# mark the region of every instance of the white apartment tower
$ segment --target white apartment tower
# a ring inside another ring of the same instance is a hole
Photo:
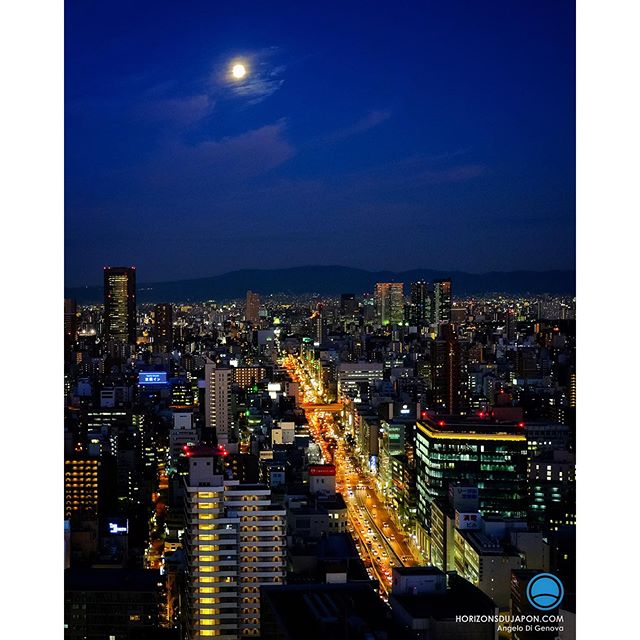
[[[218,443],[225,445],[229,443],[229,436],[232,429],[232,420],[233,416],[231,403],[232,395],[233,368],[217,366],[214,362],[208,360],[205,365],[205,426],[215,431]]]
[[[285,508],[272,504],[270,489],[263,485],[250,485],[224,479],[221,462],[226,454],[225,449],[199,445],[188,449],[189,475],[185,480],[186,537],[185,542],[188,565],[188,593],[187,636],[189,640],[205,637],[216,637],[222,640],[232,640],[259,635],[260,601],[260,585],[283,584],[286,570],[285,533]]]

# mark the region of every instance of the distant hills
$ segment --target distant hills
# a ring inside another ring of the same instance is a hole
[[[138,302],[195,302],[207,300],[225,300],[243,297],[248,289],[263,294],[316,294],[328,296],[349,292],[357,295],[373,290],[375,283],[389,281],[404,282],[407,294],[409,283],[421,279],[430,281],[440,278],[451,278],[453,296],[499,292],[507,294],[565,294],[570,295],[575,293],[575,271],[569,270],[492,272],[477,274],[455,271],[449,272],[421,269],[400,272],[382,271],[375,272],[340,266],[306,266],[281,269],[251,269],[234,271],[211,277],[168,282],[138,283]],[[102,286],[65,288],[65,297],[75,298],[80,304],[99,303],[104,299]]]

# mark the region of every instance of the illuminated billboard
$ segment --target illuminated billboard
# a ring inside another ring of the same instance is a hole
[[[139,385],[162,385],[167,384],[167,372],[139,372]]]
[[[108,530],[109,534],[122,535],[128,533],[128,520],[124,519],[115,519],[115,521],[108,521]]]

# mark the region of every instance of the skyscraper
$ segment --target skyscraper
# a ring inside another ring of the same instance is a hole
[[[75,299],[65,298],[64,301],[64,324],[65,342],[71,342],[75,341],[78,327],[77,308],[77,304]]]
[[[377,283],[375,286],[375,296],[376,308],[378,319],[381,325],[400,324],[403,322],[404,314],[404,304],[403,283]]]
[[[248,291],[246,295],[246,304],[245,319],[249,322],[254,324],[259,321],[260,301],[260,295],[251,291]]]
[[[433,303],[433,320],[435,324],[447,323],[451,321],[451,308],[452,304],[451,291],[451,280],[448,279],[434,280]]]
[[[219,444],[227,444],[233,427],[232,422],[233,417],[231,404],[232,394],[233,368],[217,366],[215,362],[207,361],[205,365],[205,425],[207,429],[212,429],[215,433]]]
[[[410,291],[410,315],[409,322],[414,326],[423,327],[429,324],[431,319],[431,310],[432,304],[431,295],[428,282],[424,280],[420,280],[411,284]]]
[[[161,303],[154,306],[154,344],[167,348],[170,348],[173,343],[173,306],[169,303]]]
[[[260,604],[260,586],[283,584],[285,577],[285,509],[271,503],[271,490],[266,485],[242,484],[237,480],[224,480],[222,461],[227,453],[223,449],[199,445],[186,450],[189,463],[189,476],[185,479],[186,545],[188,568],[188,620],[187,635],[189,639],[212,636],[230,640],[259,634]]]
[[[134,267],[105,267],[104,272],[104,334],[107,341],[111,340],[130,345],[135,345],[136,341],[136,271]]]
[[[431,376],[433,408],[440,412],[460,415],[466,408],[466,396],[464,392],[463,377],[464,361],[461,347],[456,335],[449,325],[441,327],[440,337],[431,343]]]
[[[350,318],[354,317],[357,313],[358,305],[355,295],[352,293],[341,293],[340,308],[340,314],[342,318]]]

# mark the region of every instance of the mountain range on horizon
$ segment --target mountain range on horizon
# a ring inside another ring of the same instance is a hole
[[[575,295],[575,271],[568,270],[492,272],[479,274],[457,271],[448,272],[428,269],[417,269],[399,272],[389,271],[375,271],[339,266],[304,266],[279,269],[243,269],[209,277],[149,283],[137,282],[137,299],[139,303],[162,302],[200,302],[206,300],[225,300],[243,298],[249,289],[262,295],[277,294],[299,295],[303,294],[336,295],[343,293],[353,293],[357,295],[373,291],[376,282],[404,282],[407,293],[409,283],[422,279],[429,281],[442,278],[451,278],[453,296],[491,293]],[[76,299],[81,304],[101,303],[103,299],[103,286],[65,287],[65,297]]]

